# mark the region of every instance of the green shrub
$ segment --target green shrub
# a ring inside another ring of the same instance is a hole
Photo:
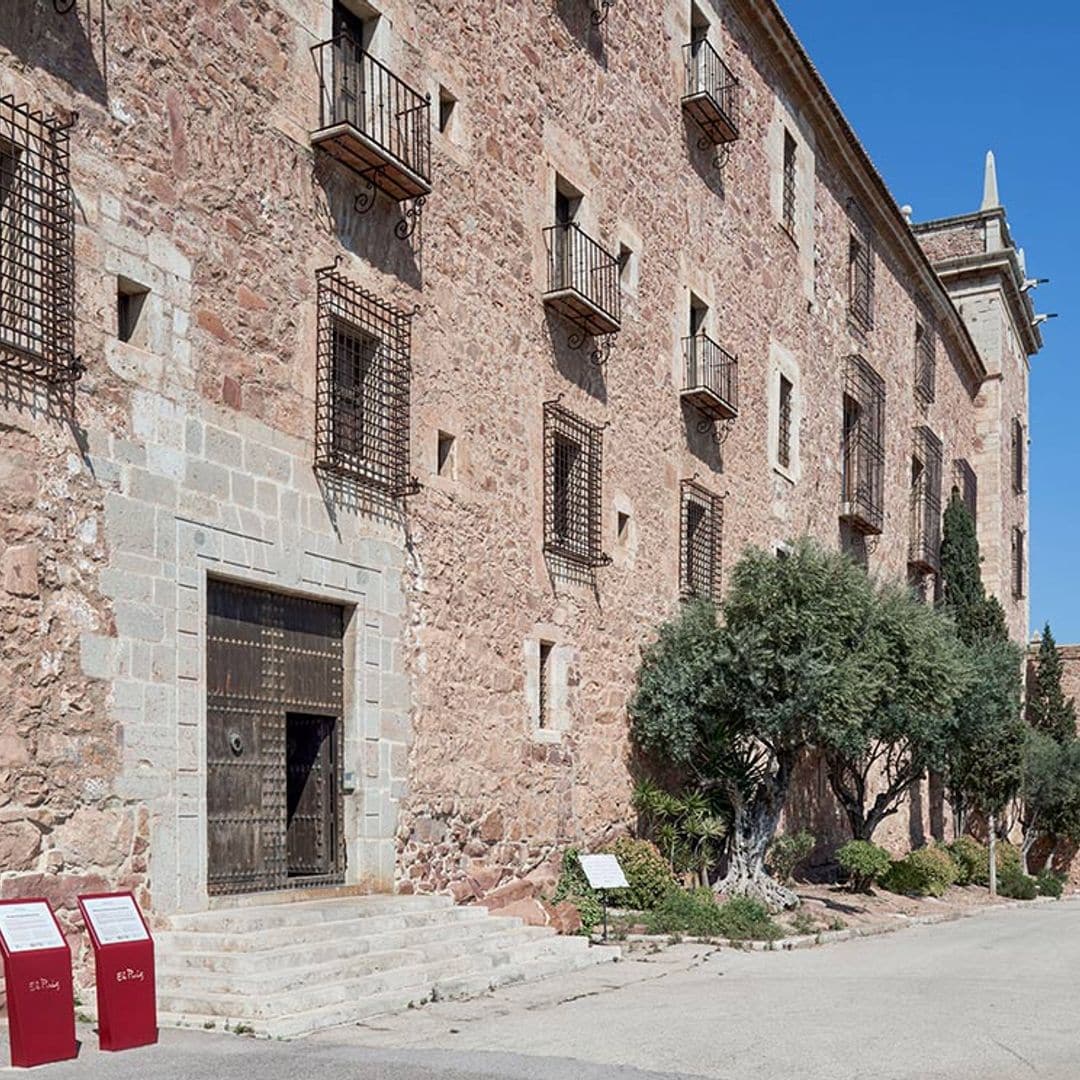
[[[685,933],[697,936],[719,936],[722,932],[722,922],[719,908],[710,889],[705,888],[691,890],[675,889],[666,894],[646,918],[646,927],[650,934],[668,934]]]
[[[798,911],[790,918],[790,925],[793,932],[798,935],[807,935],[814,934],[818,928],[817,921],[808,912],[802,911]]]
[[[582,932],[588,933],[603,920],[603,909],[599,898],[588,882],[579,861],[579,851],[575,848],[568,848],[564,853],[558,883],[551,899],[556,903],[565,900],[572,902],[578,909],[582,923]]]
[[[669,865],[651,841],[622,836],[606,849],[617,857],[629,884],[629,889],[612,891],[609,903],[638,910],[652,910],[666,894],[677,886]]]
[[[1064,878],[1050,870],[1043,870],[1036,879],[1039,895],[1060,899],[1064,891]]]
[[[929,895],[937,897],[944,895],[950,885],[954,884],[958,876],[957,864],[945,849],[935,846],[922,848],[912,852],[903,859],[894,862],[888,872],[881,880],[883,886],[893,892],[919,896]]]
[[[989,848],[970,836],[961,836],[948,845],[948,849],[958,869],[957,884],[963,885],[984,883],[988,882],[989,864]]]
[[[736,940],[775,940],[783,936],[783,929],[771,919],[767,905],[746,897],[733,897],[720,906],[722,927],[721,932],[722,936]]]
[[[743,897],[733,898],[719,905],[709,889],[699,888],[689,891],[680,889],[670,890],[647,916],[646,925],[648,932],[654,934],[685,934],[701,937],[722,937],[738,940],[774,940],[783,936],[783,931],[771,918],[765,904]]]
[[[860,840],[850,840],[837,851],[837,859],[840,866],[848,875],[853,891],[866,892],[889,871],[892,864],[891,858],[886,850],[868,841]]]
[[[1005,897],[1021,900],[1034,900],[1038,894],[1038,886],[1036,878],[1023,873],[1019,868],[1010,867],[1001,873],[998,878],[998,895]]]
[[[785,833],[775,837],[769,848],[769,864],[776,879],[785,885],[790,883],[796,866],[811,853],[816,843],[816,838],[805,829],[794,833]]]

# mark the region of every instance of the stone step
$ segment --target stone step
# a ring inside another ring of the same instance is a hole
[[[255,925],[239,927],[226,931],[185,929],[158,932],[154,937],[161,950],[176,953],[191,951],[214,952],[231,952],[278,951],[294,945],[313,946],[323,942],[340,941],[344,938],[403,931],[430,926],[446,926],[481,921],[487,917],[486,910],[478,907],[441,907],[384,915],[368,915],[360,919],[347,917],[294,926],[287,925],[266,928]]]
[[[257,931],[285,927],[293,928],[335,921],[393,915],[404,915],[422,911],[454,909],[451,898],[444,896],[403,896],[376,894],[363,896],[303,901],[294,904],[280,903],[179,914],[170,918],[169,930],[220,933]]]
[[[159,1023],[163,1025],[223,1029],[227,1023],[233,1030],[239,1025],[257,1035],[278,1038],[296,1038],[324,1028],[357,1023],[430,1000],[477,995],[501,986],[553,976],[617,959],[620,952],[615,948],[591,948],[585,939],[554,938],[548,940],[573,945],[571,949],[560,948],[556,954],[469,973],[444,974],[434,977],[417,971],[415,980],[407,980],[396,987],[336,1001],[314,1008],[268,1016],[241,1016],[225,1011],[212,1013],[189,1007],[173,1012],[180,999],[159,998]]]
[[[307,939],[271,947],[233,947],[233,940],[227,936],[199,935],[199,942],[185,941],[182,934],[173,935],[165,944],[159,941],[157,949],[159,968],[165,965],[175,970],[198,969],[248,974],[272,971],[338,960],[341,964],[368,955],[418,947],[428,943],[472,941],[504,931],[521,922],[470,917],[464,919],[432,921],[413,926],[391,928],[374,933],[358,933],[353,923],[344,923],[334,935],[312,941]],[[258,944],[255,940],[241,942],[242,946]]]
[[[390,991],[422,986],[440,980],[471,974],[494,967],[492,957],[483,953],[461,955],[451,960],[409,965],[314,986],[305,986],[268,993],[256,992],[203,991],[197,981],[188,982],[183,990],[159,989],[159,1007],[165,1012],[202,1014],[246,1021],[267,1020],[293,1012],[306,1012],[337,1004],[358,1004],[368,997]]]
[[[523,926],[518,918],[494,917],[481,907],[459,907],[443,896],[365,896],[349,894],[324,899],[302,897],[295,901],[252,902],[173,917],[170,928],[157,935],[157,982],[161,1023],[249,1030],[265,1035],[292,1037],[335,1024],[352,1023],[432,998],[482,993],[491,987],[571,970],[613,958],[609,950],[592,950],[584,938],[558,937],[551,928]]]
[[[456,960],[462,956],[484,954],[492,957],[495,964],[502,955],[512,956],[515,951],[536,940],[556,936],[542,928],[508,928],[502,930],[485,928],[485,932],[450,940],[437,939],[411,947],[370,953],[352,957],[333,957],[319,961],[264,967],[260,970],[236,970],[217,966],[188,964],[177,966],[167,959],[157,966],[157,984],[160,992],[185,992],[192,991],[249,995],[272,994],[294,988],[328,984],[395,969]],[[529,929],[535,933],[522,936]]]

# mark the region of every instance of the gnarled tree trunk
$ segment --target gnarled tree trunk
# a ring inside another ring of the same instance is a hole
[[[774,835],[786,800],[795,756],[786,753],[778,756],[775,764],[757,786],[751,798],[747,800],[736,792],[732,792],[734,811],[730,834],[729,865],[726,875],[714,887],[715,892],[728,896],[745,896],[762,901],[772,909],[792,908],[800,902],[796,893],[770,876],[765,869],[764,862],[768,846]]]

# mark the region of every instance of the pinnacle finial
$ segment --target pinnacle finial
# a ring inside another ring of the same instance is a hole
[[[985,162],[984,185],[982,203],[980,209],[985,210],[994,209],[1000,206],[996,173],[996,166],[993,151],[987,151]]]

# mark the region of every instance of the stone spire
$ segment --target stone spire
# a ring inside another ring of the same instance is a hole
[[[993,151],[987,151],[985,162],[984,187],[982,202],[980,210],[994,209],[1000,206],[998,191],[995,160]]]

